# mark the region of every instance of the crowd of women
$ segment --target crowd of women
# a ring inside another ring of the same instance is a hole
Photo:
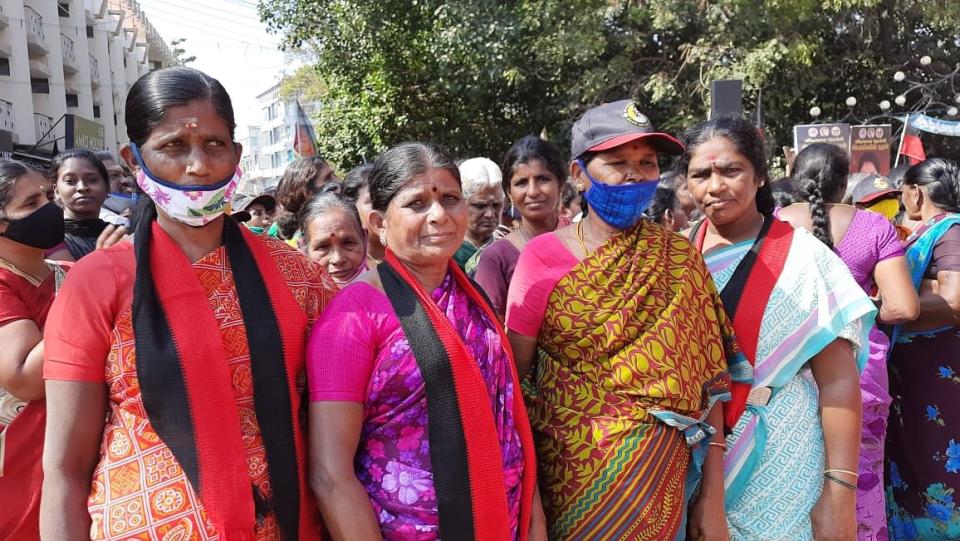
[[[960,305],[960,165],[934,157],[901,171],[901,178],[851,177],[846,152],[825,144],[800,151],[789,179],[772,179],[763,138],[748,121],[721,117],[691,127],[679,139],[657,130],[631,99],[589,108],[572,126],[570,160],[555,145],[531,135],[516,142],[498,163],[481,156],[457,162],[436,144],[399,143],[340,179],[324,159],[304,157],[289,168],[274,194],[238,195],[240,153],[230,97],[217,80],[190,68],[165,68],[141,77],[126,96],[127,143],[117,158],[76,149],[59,154],[45,173],[15,161],[0,164],[0,539],[399,539],[896,540],[960,538],[960,444],[951,429],[960,411]]]

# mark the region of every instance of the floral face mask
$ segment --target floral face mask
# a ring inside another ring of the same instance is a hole
[[[139,186],[168,217],[191,226],[200,227],[212,221],[224,213],[242,175],[242,170],[238,166],[232,176],[214,184],[202,186],[190,186],[178,185],[159,178],[152,174],[143,161],[140,151],[134,143],[129,143],[139,166],[137,181]]]

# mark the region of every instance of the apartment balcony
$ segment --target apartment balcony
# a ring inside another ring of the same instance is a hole
[[[52,129],[54,124],[54,120],[52,117],[38,113],[34,113],[35,119],[36,138],[38,143],[47,139],[52,139],[49,133]]]
[[[92,86],[97,87],[100,85],[99,62],[97,58],[93,54],[89,54],[89,60],[90,74],[91,82]]]
[[[13,103],[2,99],[0,99],[0,130],[14,132],[13,109]]]
[[[47,43],[44,28],[43,18],[37,11],[28,6],[24,6],[25,19],[26,23],[28,51],[30,56],[41,56],[49,53],[49,47]]]
[[[73,40],[64,34],[60,34],[62,51],[63,65],[65,74],[72,74],[79,71],[79,65],[76,56],[76,48]]]
[[[9,17],[6,12],[6,8],[5,3],[8,0],[0,0],[0,29],[6,28],[9,24]]]
[[[46,58],[42,57],[38,58],[29,58],[29,69],[31,78],[36,79],[49,79],[51,76],[51,72]]]

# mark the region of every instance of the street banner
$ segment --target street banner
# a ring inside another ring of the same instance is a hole
[[[864,173],[881,176],[885,176],[889,174],[891,158],[891,148],[892,126],[888,124],[882,125],[866,125],[852,126],[851,131],[850,160],[850,173]]]
[[[811,144],[820,143],[826,143],[836,145],[848,153],[850,149],[851,129],[850,124],[840,123],[826,124],[796,125],[794,128],[794,148],[798,153]]]
[[[935,134],[947,136],[960,137],[960,121],[950,121],[936,118],[920,113],[914,113],[909,115],[908,124],[917,130]]]

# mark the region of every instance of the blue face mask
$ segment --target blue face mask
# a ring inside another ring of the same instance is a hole
[[[110,197],[114,197],[120,199],[130,200],[136,202],[139,194],[135,192],[131,194],[124,193],[120,192],[110,192]]]
[[[589,212],[594,212],[607,224],[619,230],[625,230],[637,224],[642,218],[644,213],[652,202],[660,179],[627,184],[613,185],[603,184],[592,177],[587,171],[586,165],[582,160],[578,160],[581,167],[591,182],[591,186],[584,194],[584,199],[589,203]]]

